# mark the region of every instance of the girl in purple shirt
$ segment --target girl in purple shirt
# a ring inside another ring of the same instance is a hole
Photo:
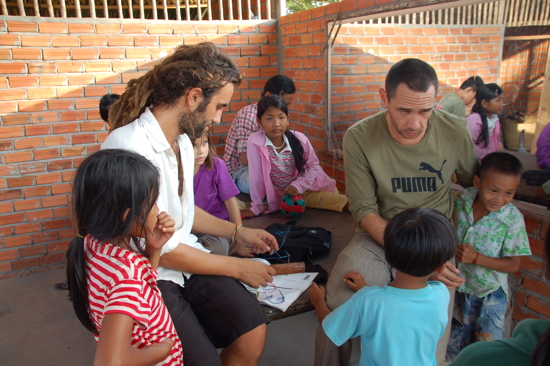
[[[224,161],[214,156],[215,154],[210,145],[209,133],[205,130],[204,134],[193,142],[195,159],[194,166],[194,195],[195,205],[209,213],[221,219],[229,221],[237,225],[242,225],[242,220],[236,196],[239,192],[230,175]],[[230,243],[228,239],[209,235],[200,234],[194,232],[204,246],[215,254],[228,255]]]

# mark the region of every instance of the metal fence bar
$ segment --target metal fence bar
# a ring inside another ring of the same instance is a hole
[[[240,0],[237,2],[238,6],[238,19],[241,20],[242,20],[242,3]]]
[[[75,1],[75,9],[77,18],[82,18],[81,8],[80,6],[80,2],[76,0]]]
[[[261,10],[261,5],[260,0],[257,0],[257,13],[258,13],[256,18],[254,19],[262,19]]]
[[[96,18],[95,5],[95,0],[89,0],[90,16],[92,18]],[[77,1],[79,0],[74,0]]]
[[[36,16],[40,17],[40,8],[38,2],[38,0],[34,0],[33,2],[34,10],[34,16]],[[5,6],[6,8],[5,2],[4,0],[1,1],[2,5],[2,10],[4,15],[8,15],[7,12],[7,8],[5,13],[4,11]]]
[[[248,20],[249,20],[253,19],[251,7],[251,0],[247,0],[248,10]]]
[[[107,18],[108,20],[109,16],[108,1],[108,0],[103,0],[104,14],[104,18]],[[61,1],[64,5],[64,0],[62,0]]]
[[[179,21],[181,21],[181,10],[180,1],[178,0],[176,0],[176,19]]]
[[[267,19],[270,20],[272,19],[271,10],[271,0],[267,0]]]
[[[223,4],[223,0],[219,0],[219,6],[220,18],[223,22],[224,18]]]
[[[197,0],[197,10],[198,20],[201,21],[202,21],[202,10],[200,5],[201,1],[202,0]]]
[[[121,0],[117,0],[117,4],[119,16],[120,19],[124,19],[123,18],[122,1]]]
[[[233,20],[233,7],[232,0],[228,0],[229,10],[229,20]]]
[[[2,14],[5,15],[9,15],[9,14],[5,0],[1,0],[0,2],[2,10]],[[36,10],[36,1],[38,0],[35,0],[35,12]],[[38,15],[36,16],[39,16],[39,12]]]
[[[169,20],[168,16],[168,12],[167,1],[165,0],[163,0],[164,14],[164,16],[165,20]]]
[[[191,17],[190,16],[189,0],[185,0],[186,8],[186,20],[189,21]]]

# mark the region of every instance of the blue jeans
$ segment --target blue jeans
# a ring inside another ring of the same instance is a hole
[[[236,172],[232,174],[231,175],[236,185],[240,192],[246,194],[250,194],[249,177],[249,170],[247,166],[245,166],[240,169]]]
[[[508,303],[506,295],[501,286],[499,289],[482,298],[456,291],[454,315],[452,320],[451,335],[447,350],[447,355],[453,360],[463,348],[472,343],[479,341],[487,341],[501,339],[503,331],[506,312]]]

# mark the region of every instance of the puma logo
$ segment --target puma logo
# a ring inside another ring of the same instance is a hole
[[[443,166],[446,162],[446,160],[444,160],[442,164],[441,169],[439,170],[434,169],[430,164],[423,162],[420,163],[420,167],[419,170],[426,170],[430,172],[431,173],[437,174],[437,175],[440,179],[442,184],[444,184],[444,181],[443,181],[441,172],[443,168]]]

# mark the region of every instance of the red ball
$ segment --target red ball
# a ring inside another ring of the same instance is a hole
[[[288,215],[292,218],[298,218],[305,210],[305,202],[304,198],[300,195],[290,196],[291,195],[286,195],[282,197],[280,207],[282,213]]]

